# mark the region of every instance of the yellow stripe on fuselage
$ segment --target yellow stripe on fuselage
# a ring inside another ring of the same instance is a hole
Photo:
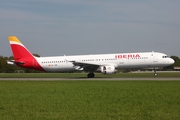
[[[11,42],[12,40],[12,42],[16,42],[22,44],[18,39],[16,36],[8,36],[8,40]]]

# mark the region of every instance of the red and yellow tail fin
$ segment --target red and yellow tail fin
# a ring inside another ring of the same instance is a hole
[[[15,60],[17,60],[27,58],[34,58],[34,57],[29,51],[20,41],[16,36],[8,36],[8,40],[9,40],[13,55]]]
[[[6,62],[9,64],[13,64],[14,66],[14,64],[21,67],[32,69],[38,70],[45,71],[38,62],[36,58],[36,57],[33,56],[29,51],[20,41],[16,36],[8,36],[8,40],[9,40],[12,51],[14,58],[14,60],[8,61]]]

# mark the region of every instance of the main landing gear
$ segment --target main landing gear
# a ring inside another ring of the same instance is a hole
[[[154,69],[154,76],[156,77],[158,75],[155,68]]]
[[[86,76],[89,78],[94,78],[95,74],[92,72],[91,72]]]

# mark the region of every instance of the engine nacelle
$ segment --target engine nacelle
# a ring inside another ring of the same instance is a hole
[[[106,74],[115,74],[116,72],[116,70],[114,66],[101,66],[101,73]]]

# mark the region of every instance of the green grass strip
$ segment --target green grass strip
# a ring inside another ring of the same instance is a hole
[[[3,120],[66,120],[90,120],[94,119],[99,120],[145,120],[149,119],[154,120],[175,120],[180,119],[180,81],[0,81],[0,119]]]

